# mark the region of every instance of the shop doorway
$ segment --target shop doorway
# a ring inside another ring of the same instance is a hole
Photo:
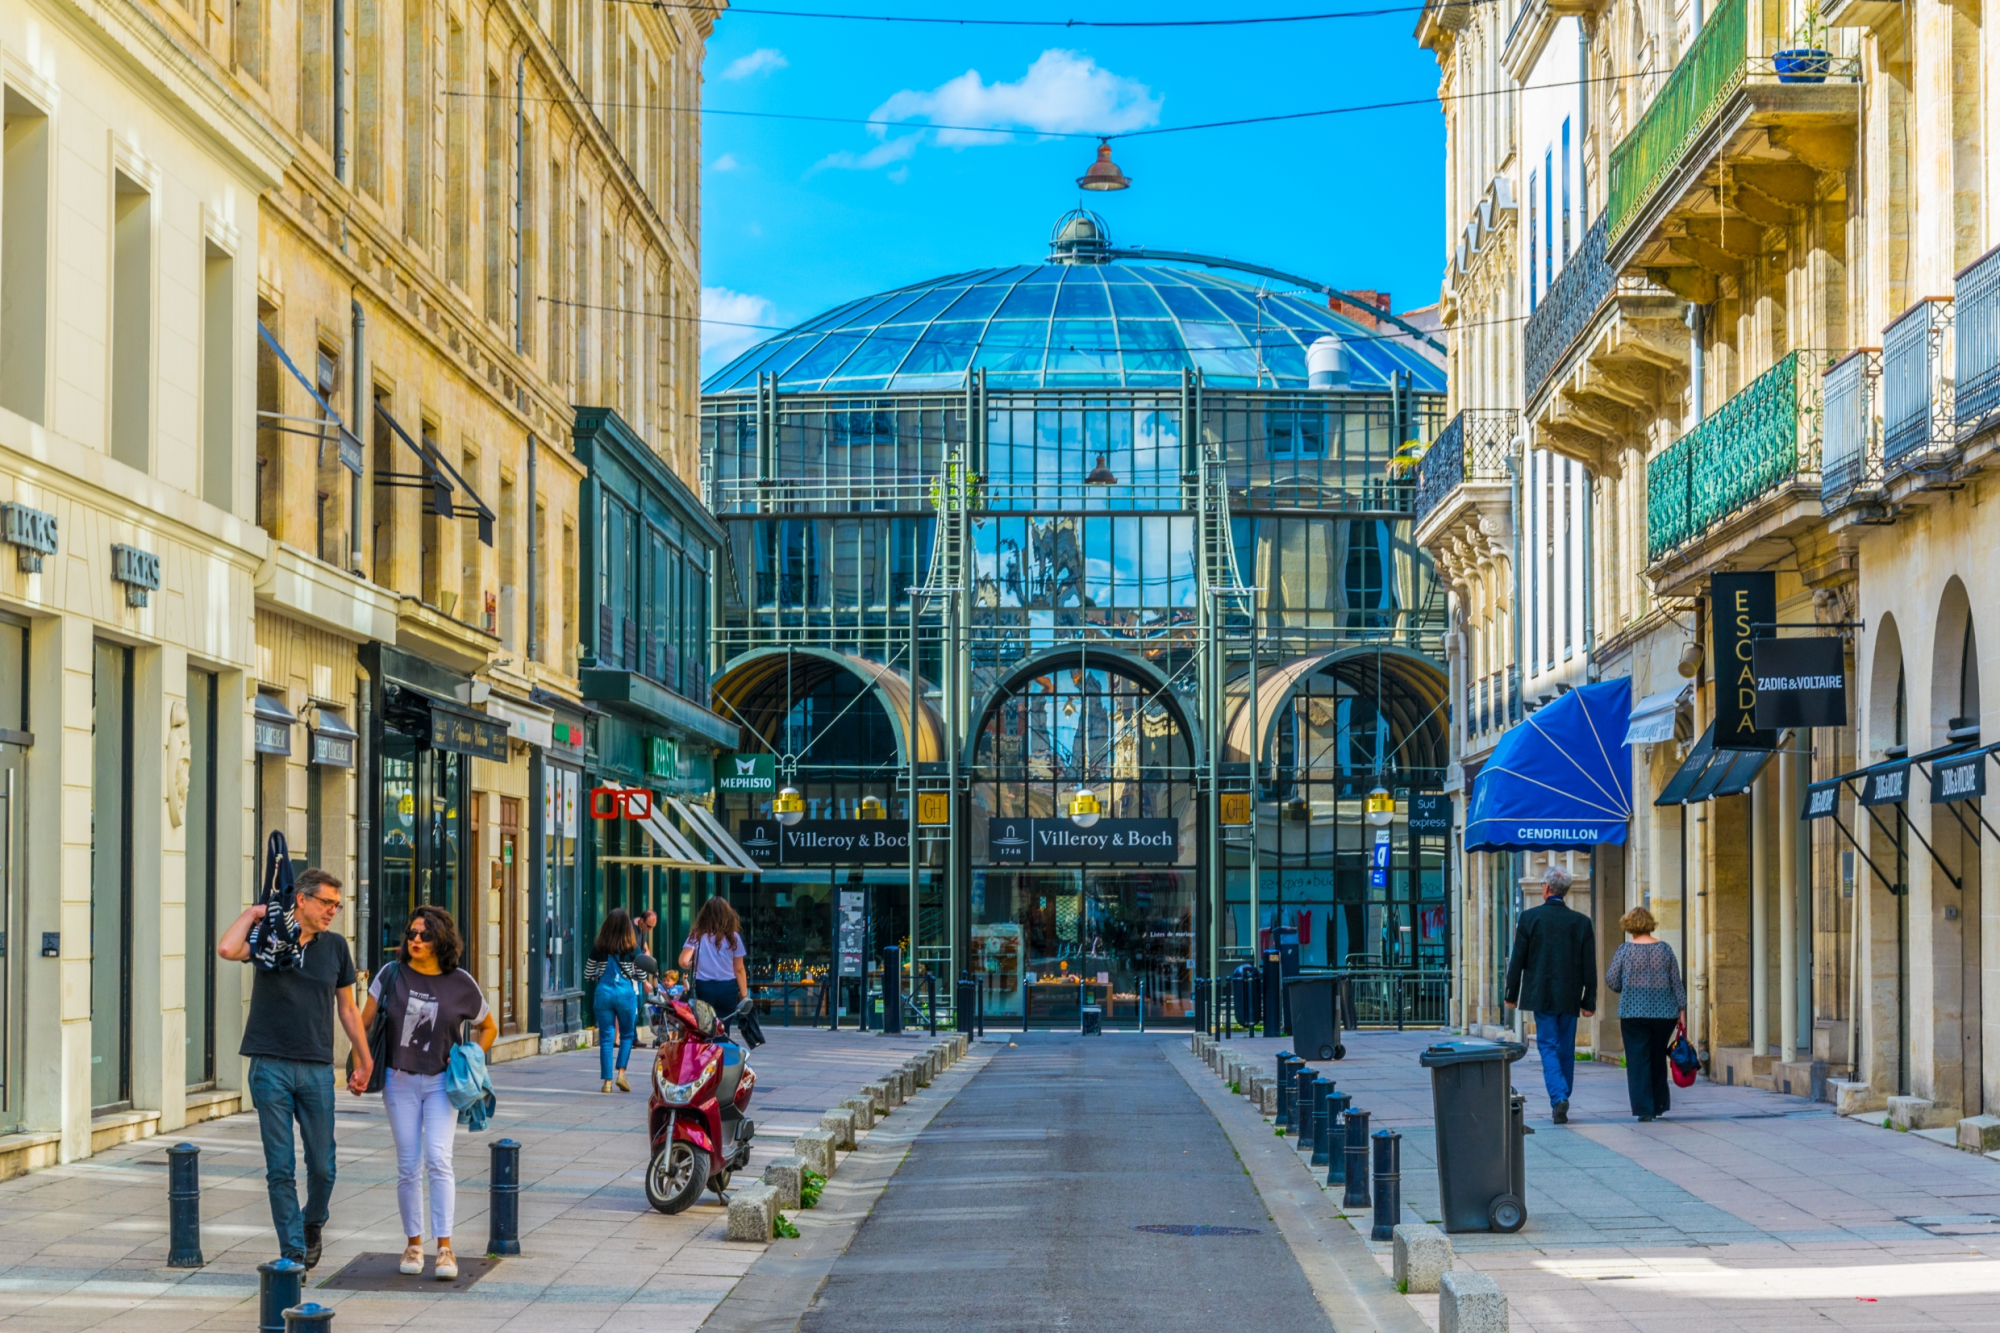
[[[27,658],[28,630],[24,624],[0,617],[0,940],[24,941],[25,891],[23,838],[26,830],[26,763],[29,751]],[[0,948],[0,1133],[17,1132],[23,1124],[22,1091],[19,1080],[19,1035],[21,971],[16,961],[21,949]]]
[[[90,927],[91,1097],[94,1114],[130,1107],[131,814],[129,800],[133,782],[132,755],[133,649],[100,641],[94,645]]]
[[[417,739],[390,725],[384,728],[380,759],[381,789],[382,868],[378,889],[378,958],[393,958],[411,914],[418,905],[435,905],[449,912],[465,937],[468,953],[478,950],[468,910],[469,840],[467,761],[458,753],[418,744]]]
[[[509,1035],[519,1032],[522,997],[517,993],[521,982],[521,944],[524,920],[519,889],[519,850],[521,843],[520,813],[521,803],[518,798],[502,797],[500,803],[498,859],[494,862],[494,872],[498,881],[500,921],[499,941],[500,1007],[499,1019],[502,1033]]]

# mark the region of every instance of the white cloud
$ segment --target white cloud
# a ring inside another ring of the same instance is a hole
[[[826,169],[870,170],[905,161],[913,154],[923,138],[923,132],[919,131],[899,138],[889,139],[864,153],[858,154],[843,150],[828,155],[814,164],[807,174]]]
[[[940,129],[935,132],[938,144],[959,147],[1007,142],[1010,130],[1112,134],[1156,124],[1164,100],[1144,84],[1102,68],[1093,59],[1074,51],[1052,48],[1043,52],[1018,81],[987,84],[977,70],[970,70],[928,92],[904,89],[883,102],[870,118],[889,121],[918,119],[972,129]],[[886,138],[887,126],[875,126],[872,132]]]
[[[780,50],[773,48],[760,48],[731,62],[722,72],[721,77],[726,80],[737,81],[760,74],[787,68],[789,62]]]
[[[710,170],[720,173],[732,172],[738,170],[741,164],[731,153],[725,153],[710,164]]]
[[[706,368],[719,367],[738,354],[775,332],[779,321],[776,308],[768,298],[720,287],[704,286],[701,295],[702,319],[702,361]]]

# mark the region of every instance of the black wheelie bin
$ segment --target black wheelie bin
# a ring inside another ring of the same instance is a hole
[[[1290,1014],[1293,1050],[1304,1060],[1318,1062],[1344,1058],[1345,1049],[1341,1039],[1342,1022],[1338,1007],[1338,978],[1330,974],[1287,979],[1284,984],[1286,1004]]]
[[[1525,1222],[1522,1120],[1515,1110],[1508,1067],[1525,1054],[1525,1046],[1474,1039],[1452,1039],[1433,1044],[1422,1053],[1419,1063],[1431,1070],[1440,1195],[1444,1229],[1448,1232],[1518,1232]]]

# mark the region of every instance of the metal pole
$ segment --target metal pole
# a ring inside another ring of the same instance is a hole
[[[1373,1134],[1374,1191],[1372,1240],[1385,1241],[1393,1239],[1393,1231],[1400,1219],[1400,1134],[1394,1130],[1382,1129]]]
[[[1347,1209],[1370,1207],[1368,1130],[1369,1112],[1349,1109],[1344,1115],[1345,1143],[1345,1189],[1342,1206]]]
[[[200,1241],[199,1147],[183,1142],[167,1149],[169,1167],[170,1252],[167,1266],[175,1268],[198,1268],[204,1265]]]
[[[1346,1156],[1341,1117],[1351,1108],[1352,1098],[1350,1094],[1336,1090],[1329,1093],[1327,1104],[1328,1132],[1328,1171],[1325,1182],[1327,1186],[1344,1185],[1346,1173]]]
[[[519,1237],[519,1156],[521,1145],[509,1137],[491,1144],[488,1254],[500,1256],[518,1256],[521,1252]]]

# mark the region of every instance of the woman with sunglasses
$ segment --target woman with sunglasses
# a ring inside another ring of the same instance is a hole
[[[469,1022],[481,1050],[490,1051],[499,1027],[475,978],[459,966],[463,946],[452,918],[441,908],[427,905],[416,908],[405,932],[397,961],[382,967],[371,981],[363,1028],[371,1031],[379,1010],[388,1017],[389,1059],[383,1091],[398,1160],[398,1202],[407,1243],[399,1271],[410,1276],[423,1273],[423,1177],[428,1176],[431,1228],[437,1243],[436,1278],[454,1280],[459,1273],[451,1242],[455,1205],[453,1138],[459,1116],[446,1091],[447,1071],[458,1031]]]

